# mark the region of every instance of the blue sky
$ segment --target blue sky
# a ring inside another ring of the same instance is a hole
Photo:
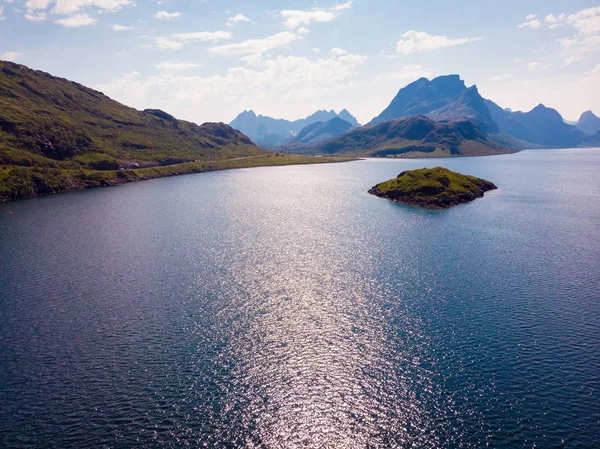
[[[597,1],[520,0],[494,1],[478,0],[395,2],[379,0],[260,1],[254,2],[203,0],[193,1],[171,0],[0,0],[0,56],[98,89],[120,102],[138,108],[160,108],[180,118],[196,121],[230,121],[243,109],[254,109],[257,113],[291,119],[301,118],[319,109],[348,109],[362,122],[367,122],[387,106],[399,88],[418,78],[458,72],[468,85],[476,84],[483,96],[516,110],[529,110],[541,102],[558,110],[567,119],[574,120],[588,108],[600,115],[600,5]]]

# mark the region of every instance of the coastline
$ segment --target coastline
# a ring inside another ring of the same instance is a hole
[[[258,167],[336,163],[355,161],[361,159],[356,157],[318,156],[310,156],[290,154],[279,155],[273,154],[212,161],[186,163],[174,165],[126,170],[111,170],[107,171],[93,170],[74,170],[44,169],[28,167],[6,166],[0,166],[0,202],[7,202],[60,193],[91,188],[108,187],[159,178],[233,169]]]

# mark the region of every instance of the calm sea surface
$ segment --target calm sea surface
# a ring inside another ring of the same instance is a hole
[[[600,448],[600,150],[527,151],[498,157],[398,161],[370,160],[341,164],[250,169],[185,176],[0,204],[0,447],[71,448],[183,447],[312,448]],[[437,165],[489,179],[500,187],[472,203],[443,211],[426,211],[367,195],[368,188],[406,169]]]

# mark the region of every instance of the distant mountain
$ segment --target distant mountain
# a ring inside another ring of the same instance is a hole
[[[421,78],[401,89],[386,109],[369,123],[373,125],[400,118],[405,118],[417,115],[423,115],[435,120],[445,120],[468,119],[475,123],[478,127],[487,132],[497,132],[498,128],[476,87],[467,88],[458,75],[449,75],[436,78],[430,81],[425,78]]]
[[[594,147],[600,147],[600,129],[593,134],[587,135],[584,136],[582,144],[583,146]]]
[[[313,144],[325,141],[338,136],[349,130],[353,127],[350,123],[338,117],[335,117],[330,120],[325,122],[316,122],[302,129],[298,135],[292,140],[292,143],[300,143]]]
[[[473,122],[468,120],[440,123],[423,116],[414,116],[410,118],[387,121],[377,125],[370,125],[352,129],[341,135],[320,144],[304,147],[303,151],[315,154],[337,154],[361,156],[381,157],[398,156],[405,157],[479,155],[499,154],[509,152],[506,148],[491,140]]]
[[[579,120],[575,126],[581,131],[587,134],[593,134],[599,130],[600,130],[600,118],[593,113],[592,111],[588,110],[582,114]]]
[[[353,126],[360,126],[357,120],[345,109],[338,114],[334,111],[320,110],[305,118],[293,121],[289,121],[284,119],[276,119],[266,116],[256,115],[254,111],[245,111],[238,115],[229,125],[238,130],[246,135],[259,145],[265,148],[271,148],[291,141],[307,126],[319,122],[326,122],[336,117],[342,118]]]
[[[339,118],[351,124],[352,127],[357,127],[361,126],[357,119],[345,109],[343,109],[338,115]]]
[[[582,142],[583,133],[575,127],[564,122],[563,118],[555,109],[549,108],[541,104],[528,112],[513,112],[509,110],[503,109],[491,100],[484,100],[493,119],[497,124],[500,131],[524,142],[549,147],[576,147]]]
[[[283,119],[273,119],[273,118],[255,114],[254,111],[244,111],[237,116],[230,124],[231,127],[243,133],[259,145],[267,148],[271,148],[288,140],[294,137],[296,133],[293,131],[291,122]]]

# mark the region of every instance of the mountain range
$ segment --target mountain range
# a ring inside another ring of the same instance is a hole
[[[321,143],[296,147],[297,151],[313,154],[338,154],[356,156],[381,157],[426,157],[484,155],[500,154],[510,152],[506,147],[491,139],[471,120],[458,120],[450,122],[437,122],[425,116],[420,115],[407,118],[390,120],[374,125],[369,125],[352,129],[345,133]]]
[[[498,132],[498,127],[491,116],[490,112],[475,86],[467,88],[465,84],[457,74],[438,77],[430,81],[425,78],[421,78],[401,89],[386,109],[378,116],[373,119],[369,124],[376,125],[393,119],[406,118],[417,115],[423,115],[437,121],[452,120],[458,118],[471,120],[480,128],[487,132]]]
[[[290,121],[283,119],[275,119],[267,116],[257,115],[253,110],[241,112],[230,124],[230,126],[246,135],[256,143],[264,148],[272,148],[293,141],[296,136],[307,126],[320,122],[327,122],[334,118],[339,118],[347,122],[353,127],[361,126],[353,115],[345,109],[338,114],[334,111],[320,110],[303,119],[299,119],[294,121]]]
[[[402,156],[418,155],[418,148],[428,147],[428,154],[435,139],[430,136],[418,146],[414,141],[410,144],[416,151],[406,152],[404,146],[408,144],[397,126],[378,126],[389,122],[418,116],[449,126],[459,121],[462,129],[467,121],[484,134],[485,140],[478,135],[472,148],[478,148],[485,154],[494,153],[501,147],[518,149],[529,148],[553,148],[600,145],[600,119],[590,111],[585,112],[575,126],[565,122],[558,112],[541,104],[527,112],[515,112],[501,107],[491,100],[482,98],[476,86],[467,87],[457,74],[452,74],[431,79],[421,78],[401,89],[386,108],[366,126],[346,131],[338,136],[323,132],[317,139],[290,139],[290,143],[280,146],[280,150],[315,154],[320,152],[329,153],[333,152],[372,155],[383,149],[387,151],[396,148]],[[466,148],[464,144],[457,145],[456,140],[449,146],[441,142],[436,151],[451,154],[465,154],[460,148]],[[303,136],[312,136],[326,125],[313,126],[297,134]],[[474,133],[461,136],[465,141],[472,140]],[[451,134],[458,136],[454,131],[445,130]],[[376,133],[382,134],[377,138],[373,138]],[[363,152],[358,148],[362,145]]]
[[[590,146],[600,145],[600,119],[590,111],[585,112],[575,126],[566,123],[557,111],[541,104],[528,112],[512,112],[481,96],[475,86],[467,87],[457,74],[429,80],[422,78],[401,89],[387,108],[364,127],[347,111],[320,110],[304,119],[292,121],[259,116],[250,110],[240,114],[232,123],[238,130],[222,123],[207,123],[200,125],[177,119],[166,112],[156,109],[137,110],[118,103],[99,92],[79,84],[10,62],[0,61],[0,200],[172,175],[240,166],[336,161],[340,159],[291,156],[280,151],[308,154],[386,157],[456,156],[499,154],[522,148]],[[256,145],[240,128],[265,146],[280,145],[278,153],[270,152]]]

